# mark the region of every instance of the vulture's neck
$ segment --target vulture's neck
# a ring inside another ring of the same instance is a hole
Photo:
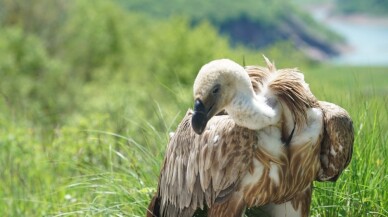
[[[236,123],[237,125],[248,128],[254,130],[260,130],[268,126],[272,125],[276,125],[280,120],[280,105],[276,104],[272,107],[267,104],[267,100],[264,96],[256,95],[250,91],[237,93],[232,102],[226,109],[226,110]]]

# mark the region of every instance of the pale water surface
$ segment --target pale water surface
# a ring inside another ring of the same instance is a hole
[[[344,37],[348,45],[348,49],[343,53],[341,55],[330,60],[330,62],[341,65],[373,65],[388,66],[388,16],[385,22],[374,22],[373,19],[366,20],[358,19],[346,19],[339,17],[330,17],[328,11],[324,9],[315,9],[312,13],[315,19],[324,24],[336,32]]]

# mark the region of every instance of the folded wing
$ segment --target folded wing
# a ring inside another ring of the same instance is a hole
[[[192,216],[197,208],[211,207],[214,203],[221,203],[228,199],[238,186],[242,178],[247,172],[252,162],[253,144],[257,141],[256,134],[252,131],[237,126],[229,116],[223,115],[213,117],[209,122],[205,131],[200,135],[195,134],[191,126],[191,118],[192,114],[189,110],[184,118],[178,127],[168,146],[163,167],[160,175],[158,188],[157,203],[160,207],[156,212],[154,207],[154,213],[160,212],[160,216]]]
[[[327,102],[319,101],[319,107],[322,109],[324,117],[324,135],[321,144],[321,150],[320,154],[321,168],[318,174],[317,181],[336,181],[340,175],[350,162],[353,150],[354,132],[352,120],[347,112],[342,108],[337,105]]]

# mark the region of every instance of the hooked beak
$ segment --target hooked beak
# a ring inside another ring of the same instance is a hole
[[[213,115],[214,112],[213,103],[208,109],[205,105],[200,99],[196,99],[194,105],[194,113],[192,117],[192,127],[195,132],[200,135],[201,134],[202,134],[206,126],[208,121],[214,114]]]

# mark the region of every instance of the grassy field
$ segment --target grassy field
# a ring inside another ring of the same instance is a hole
[[[168,132],[173,131],[179,121],[191,104],[191,88],[182,88],[176,92],[170,91],[169,87],[161,85],[166,99],[153,99],[148,102],[148,107],[154,114],[152,119],[136,118],[135,114],[142,111],[145,104],[130,104],[135,96],[128,96],[124,90],[116,90],[114,97],[100,99],[99,105],[109,106],[110,102],[114,100],[115,106],[122,105],[122,113],[91,111],[85,115],[78,116],[68,123],[58,126],[49,126],[35,125],[25,117],[25,122],[15,120],[10,106],[3,103],[0,116],[0,216],[143,216],[151,195],[155,190],[158,175],[167,141]],[[315,183],[314,197],[312,207],[312,216],[388,216],[388,170],[386,158],[388,154],[388,117],[388,93],[387,68],[352,68],[328,66],[317,66],[309,68],[302,68],[314,94],[320,99],[337,103],[348,110],[353,118],[355,130],[355,148],[351,164],[336,183]],[[174,106],[169,105],[167,99],[173,99]],[[148,91],[144,88],[137,91]]]
[[[387,131],[388,127],[388,81],[383,78],[387,76],[388,69],[364,68],[356,68],[322,67],[307,74],[306,79],[310,81],[311,87],[316,96],[323,100],[334,102],[340,105],[348,110],[354,122],[355,136],[355,147],[351,164],[339,180],[335,183],[316,183],[312,208],[312,212],[313,216],[388,216],[388,200],[386,191],[388,178],[388,173],[386,157],[388,153],[388,135]]]

